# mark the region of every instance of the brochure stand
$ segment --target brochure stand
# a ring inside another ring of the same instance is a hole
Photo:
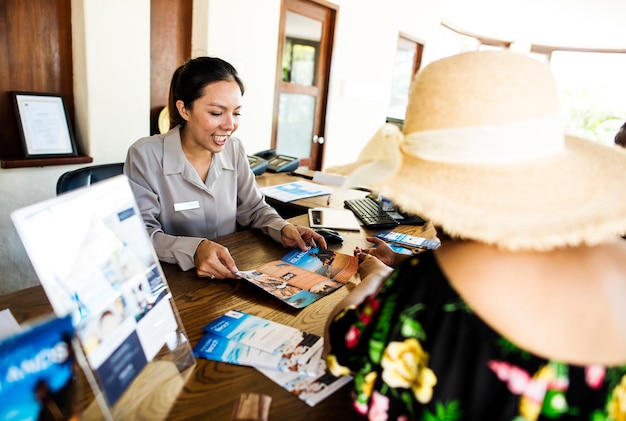
[[[178,393],[195,364],[195,359],[168,285],[147,233],[126,176],[121,175],[15,211],[11,215],[18,232],[56,315],[71,315],[78,343],[76,354],[95,399],[85,412],[85,418],[128,419],[130,414],[145,413],[149,419],[165,418]]]

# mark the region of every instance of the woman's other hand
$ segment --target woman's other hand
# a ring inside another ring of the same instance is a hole
[[[287,246],[292,248],[299,247],[302,251],[306,251],[310,248],[318,246],[323,249],[327,248],[326,242],[323,236],[319,234],[310,228],[306,227],[289,224],[284,227],[281,232],[282,241]]]
[[[227,248],[215,242],[208,240],[203,240],[197,247],[194,260],[198,277],[204,277],[224,279],[231,278],[235,279],[240,278],[235,274],[239,271],[234,261]]]

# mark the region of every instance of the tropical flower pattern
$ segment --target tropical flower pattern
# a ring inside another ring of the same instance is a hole
[[[382,421],[426,420],[431,421],[481,420],[524,421],[559,420],[626,421],[626,365],[609,367],[599,365],[577,366],[542,358],[520,348],[494,331],[479,318],[448,283],[430,251],[415,256],[394,272],[377,294],[371,296],[357,307],[347,308],[334,319],[330,326],[331,354],[328,358],[328,367],[334,375],[352,374],[354,378],[354,409],[371,420]]]
[[[409,338],[402,342],[390,342],[384,351],[381,363],[383,369],[382,376],[385,383],[390,386],[395,388],[410,389],[413,393],[415,399],[421,403],[425,403],[429,402],[432,396],[432,389],[436,382],[436,378],[431,369],[427,367],[428,356],[423,350],[418,341],[414,338]]]

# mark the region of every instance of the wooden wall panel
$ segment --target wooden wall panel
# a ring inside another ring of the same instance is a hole
[[[63,96],[71,125],[74,127],[74,115],[72,69],[71,7],[71,0],[0,0],[0,157],[5,158],[23,157],[23,150],[18,131],[18,126],[9,91],[29,91],[59,94]]]
[[[151,134],[158,132],[157,123],[158,115],[162,108],[167,104],[171,77],[176,68],[190,58],[191,50],[192,0],[151,0],[151,113]]]
[[[71,19],[71,0],[0,0],[0,156],[4,167],[41,165],[40,161],[29,164],[13,162],[24,157],[18,126],[9,91],[27,91],[59,94],[63,96],[72,129],[76,133],[74,121],[73,74]],[[158,113],[167,102],[170,81],[173,71],[190,57],[191,51],[192,0],[151,0],[151,132],[156,133]],[[81,140],[76,138],[79,154],[83,154]],[[62,160],[57,164],[68,164],[67,160]]]

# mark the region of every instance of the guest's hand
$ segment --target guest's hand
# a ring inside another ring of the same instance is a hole
[[[361,253],[359,256],[359,266],[358,271],[361,279],[372,278],[378,279],[386,277],[393,271],[392,267],[386,264],[381,260],[375,256]]]
[[[364,255],[369,255],[375,257],[387,266],[394,267],[402,261],[404,256],[396,252],[384,241],[375,237],[366,237],[367,241],[375,244],[375,247],[364,249],[358,246],[354,248],[354,255],[359,257],[360,261]]]
[[[208,240],[203,240],[197,247],[194,260],[198,277],[206,277],[222,279],[232,278],[237,279],[238,277],[235,273],[239,271],[234,261],[227,248],[215,242]]]
[[[310,228],[306,227],[289,224],[284,227],[281,232],[282,241],[287,246],[293,248],[297,246],[303,251],[306,251],[310,248],[318,246],[323,249],[327,248],[326,242],[323,236],[319,234]]]

